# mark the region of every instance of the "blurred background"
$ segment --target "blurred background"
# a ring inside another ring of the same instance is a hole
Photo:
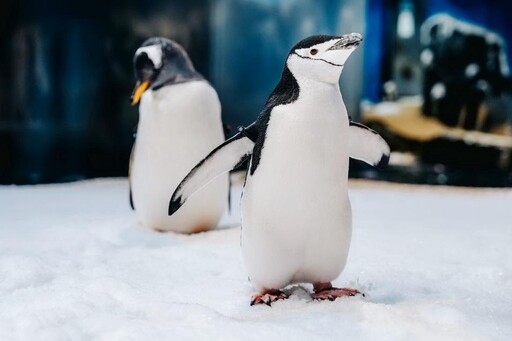
[[[388,140],[393,150],[390,168],[380,173],[357,162],[351,163],[351,176],[401,182],[479,186],[512,186],[512,85],[509,66],[512,58],[506,48],[512,43],[512,1],[498,0],[187,0],[106,1],[92,0],[59,1],[8,0],[0,2],[0,184],[27,184],[69,181],[92,177],[127,176],[128,159],[138,118],[138,108],[130,106],[129,100],[134,84],[132,57],[138,46],[150,36],[163,36],[174,39],[186,48],[196,67],[217,89],[222,102],[224,123],[234,127],[253,122],[278,80],[288,51],[298,41],[310,35],[361,32],[365,37],[364,43],[350,58],[342,75],[341,86],[345,102],[352,117],[374,128]]]

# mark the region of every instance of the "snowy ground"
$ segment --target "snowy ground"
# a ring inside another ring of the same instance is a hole
[[[352,286],[364,291],[367,295],[328,302],[311,301],[303,288],[295,287],[291,298],[273,305],[250,307],[249,300],[252,290],[242,263],[239,246],[239,226],[193,236],[156,233],[138,226],[128,206],[126,180],[96,180],[70,184],[23,187],[0,187],[0,340],[158,340],[162,339],[257,340],[269,339],[406,340],[512,340],[512,190],[468,190],[351,182],[354,223],[353,243],[347,267],[335,285]],[[239,221],[236,213],[223,223]]]

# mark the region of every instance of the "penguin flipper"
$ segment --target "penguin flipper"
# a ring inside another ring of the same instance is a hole
[[[247,128],[243,129],[235,135],[220,145],[194,167],[178,186],[173,194],[169,204],[168,214],[172,215],[183,205],[190,196],[220,175],[237,167],[247,159],[252,153],[254,146],[255,137],[257,137],[257,131],[255,125],[253,124]]]
[[[350,145],[349,153],[351,158],[363,161],[378,168],[384,168],[388,164],[390,156],[390,147],[382,137],[375,131],[359,123],[350,121],[349,133]]]
[[[135,147],[135,141],[134,143],[130,154],[129,163],[128,175],[129,187],[129,202],[132,210],[135,210],[132,193],[131,182],[131,172],[133,159],[134,155]]]
[[[129,193],[129,202],[132,210],[135,210],[133,202],[131,187],[130,186]]]

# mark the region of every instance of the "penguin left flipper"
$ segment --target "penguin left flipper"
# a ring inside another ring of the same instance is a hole
[[[135,148],[135,143],[134,141],[130,155],[129,162],[128,176],[129,186],[129,203],[132,210],[135,210],[132,193],[131,178],[131,173],[133,160]]]
[[[390,156],[390,148],[386,142],[378,133],[362,124],[356,122],[350,121],[349,135],[350,145],[349,153],[351,158],[363,161],[378,168],[384,168],[388,164]]]
[[[173,194],[169,204],[168,214],[172,215],[183,205],[190,196],[203,187],[218,176],[237,167],[247,159],[253,152],[256,130],[255,123],[247,128],[242,128],[239,133],[227,140],[216,148],[193,168],[181,182]]]

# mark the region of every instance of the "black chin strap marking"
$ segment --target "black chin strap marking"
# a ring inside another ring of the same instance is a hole
[[[326,63],[335,66],[342,67],[345,65],[343,64],[338,64],[327,61],[323,59],[315,59],[307,57],[301,56],[295,52],[294,53],[294,54],[303,59],[307,59],[315,61],[315,60],[322,61]]]

